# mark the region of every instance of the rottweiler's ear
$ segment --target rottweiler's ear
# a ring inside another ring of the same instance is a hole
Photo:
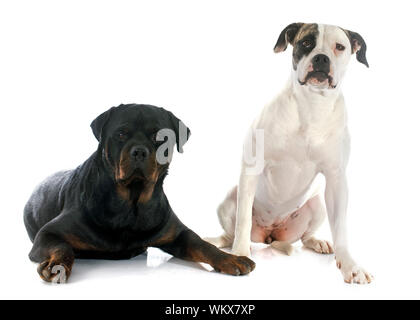
[[[112,107],[107,111],[98,116],[95,120],[92,121],[91,125],[90,125],[93,132],[93,133],[98,141],[101,142],[103,135],[103,130],[110,117],[111,114],[115,107]]]
[[[366,57],[367,46],[364,40],[360,34],[347,30],[346,31],[346,32],[349,38],[350,42],[352,46],[352,53],[356,53],[356,57],[359,62],[363,64],[367,67],[369,68],[369,65],[367,60]]]
[[[191,134],[191,132],[189,128],[179,119],[175,116],[172,112],[168,111],[169,119],[171,125],[171,129],[175,132],[176,139],[177,149],[179,153],[183,153],[183,145],[185,145],[189,138]]]
[[[276,53],[283,52],[286,50],[289,43],[292,44],[295,38],[295,37],[300,29],[304,24],[305,23],[294,23],[289,25],[281,32],[281,33],[274,48],[274,52]]]

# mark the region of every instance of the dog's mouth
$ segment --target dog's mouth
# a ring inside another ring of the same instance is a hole
[[[142,193],[146,188],[148,181],[138,170],[136,170],[128,177],[123,179],[119,179],[118,182],[124,189],[128,191],[128,193],[126,193],[126,197],[125,199],[131,201],[129,202],[135,204],[138,200],[140,197]]]
[[[335,89],[337,85],[333,85],[333,77],[326,73],[327,72],[319,71],[311,71],[310,73],[309,71],[304,80],[305,81],[298,80],[301,85],[305,85],[309,83],[310,85],[320,87],[328,85],[329,89]]]
[[[136,168],[122,178],[117,179],[118,187],[117,189],[120,196],[124,199],[130,203],[135,206],[140,203],[141,204],[147,203],[150,199],[154,191],[155,185],[157,181],[158,177],[158,170],[155,170],[149,174],[138,168]]]
[[[118,179],[118,183],[126,187],[129,187],[133,185],[138,185],[142,184],[143,185],[147,182],[147,178],[144,175],[142,171],[138,169],[134,169],[129,175],[127,175],[123,178]]]

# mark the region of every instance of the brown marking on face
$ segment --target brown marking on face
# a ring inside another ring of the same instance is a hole
[[[129,201],[130,199],[130,192],[128,188],[120,183],[117,183],[116,186],[116,190],[118,195],[122,200]]]
[[[293,66],[294,70],[297,70],[297,66],[302,57],[310,53],[312,50],[316,45],[316,41],[319,34],[318,28],[318,24],[304,24],[299,30],[293,40],[292,44],[294,48],[293,51]],[[300,41],[306,38],[311,39],[314,43],[314,47],[308,52],[306,48],[297,45],[299,41]]]
[[[69,243],[72,247],[73,248],[79,250],[83,250],[88,251],[92,250],[96,250],[98,249],[94,246],[85,242],[78,237],[74,235],[70,234],[68,234],[64,236],[64,237],[67,243]]]
[[[292,43],[293,46],[295,46],[297,42],[310,35],[315,35],[315,36],[319,34],[318,28],[318,24],[313,23],[311,24],[305,24],[300,28],[295,37]]]
[[[156,182],[161,174],[167,166],[158,164],[156,157],[156,153],[154,152],[150,155],[145,166],[147,171],[142,173],[145,175],[140,179],[143,183],[140,190],[138,189],[134,191],[131,187],[129,183],[123,183],[123,181],[130,177],[132,173],[131,162],[127,151],[122,151],[119,164],[116,168],[115,173],[115,178],[117,182],[116,189],[117,193],[121,199],[128,202],[133,201],[142,204],[147,203],[151,198],[153,194]]]
[[[119,163],[114,169],[115,179],[117,182],[116,187],[116,191],[118,195],[121,199],[125,201],[129,201],[130,199],[130,190],[126,187],[128,186],[123,185],[120,181],[126,179],[126,175],[127,173],[126,168],[129,164],[128,152],[124,150],[121,154],[120,158]]]
[[[121,153],[119,163],[115,171],[115,177],[117,181],[125,180],[130,173],[131,162],[128,149],[121,151]]]
[[[147,167],[149,169],[149,173],[147,175],[146,179],[146,183],[144,184],[144,188],[140,195],[140,196],[137,202],[141,204],[145,204],[149,201],[153,194],[154,188],[157,181],[161,172],[162,166],[159,166],[156,157],[156,153],[154,152],[150,155],[149,160]]]
[[[140,204],[144,204],[148,202],[151,198],[153,194],[155,183],[157,181],[148,181],[145,185],[143,190],[140,195],[137,202]]]

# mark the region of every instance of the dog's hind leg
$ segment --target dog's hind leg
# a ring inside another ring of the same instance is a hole
[[[217,210],[219,221],[224,231],[224,234],[218,237],[208,238],[203,239],[219,248],[231,247],[233,243],[235,231],[235,227],[237,204],[237,186],[235,186],[227,195],[225,199],[219,206]]]
[[[313,250],[318,253],[325,254],[330,254],[334,253],[333,247],[331,243],[325,240],[320,240],[314,237],[315,233],[320,226],[324,220],[327,214],[326,208],[321,199],[319,195],[307,201],[306,207],[311,211],[312,219],[310,222],[307,230],[304,234],[301,239],[302,242],[305,247]]]

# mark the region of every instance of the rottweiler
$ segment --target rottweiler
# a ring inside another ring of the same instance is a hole
[[[81,165],[73,170],[56,173],[40,184],[32,195],[24,209],[24,222],[33,246],[29,254],[30,260],[39,264],[38,271],[41,278],[48,282],[65,282],[70,276],[75,258],[86,259],[106,259],[110,260],[129,259],[145,252],[148,247],[156,247],[178,258],[211,265],[216,271],[232,275],[242,275],[250,273],[255,268],[255,263],[246,257],[235,256],[222,251],[202,239],[179,220],[171,208],[163,189],[163,182],[166,177],[174,146],[180,153],[191,132],[180,120],[167,110],[149,105],[130,104],[113,107],[100,115],[91,123],[92,130],[99,143],[97,150]]]

